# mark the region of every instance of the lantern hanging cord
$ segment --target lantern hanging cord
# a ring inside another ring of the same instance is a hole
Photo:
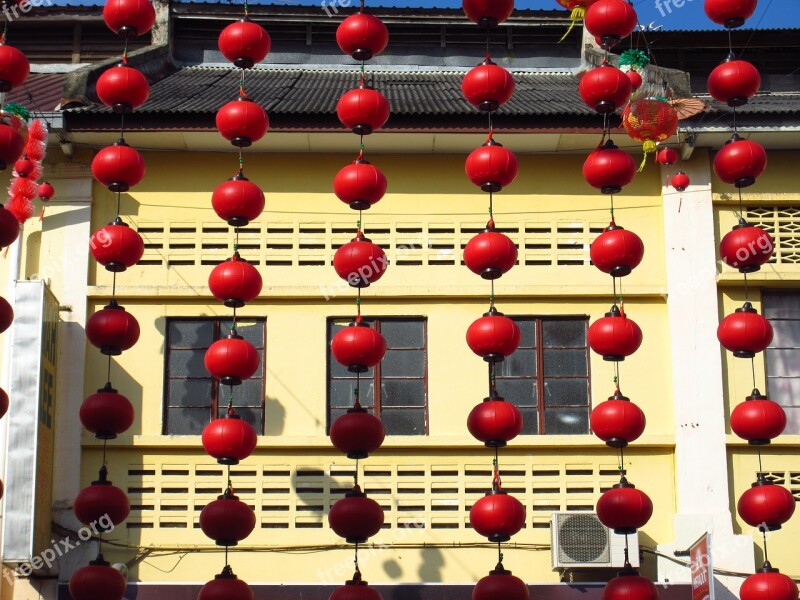
[[[358,215],[358,219],[356,225],[357,229],[357,233],[361,231],[363,219],[363,210],[359,208]]]
[[[621,477],[625,476],[624,459],[624,447],[619,448],[619,461],[618,470]]]
[[[490,306],[494,307],[495,291],[495,284],[494,280],[490,280]]]
[[[732,39],[732,30],[731,28],[727,28],[729,50],[729,54],[731,55],[733,54]]]
[[[614,302],[616,305],[617,299],[617,278],[612,276],[612,293]]]
[[[360,321],[361,315],[361,288],[358,288],[357,291],[356,305],[357,309],[357,316]]]
[[[247,98],[248,96],[245,90],[245,69],[241,67],[240,71],[239,82],[239,96],[243,98]]]
[[[355,459],[354,474],[354,486],[358,486],[359,484],[359,479],[358,475],[359,471],[359,459],[357,458]]]
[[[242,148],[240,147],[238,151],[238,158],[239,172],[243,171],[244,166],[244,162]]]
[[[103,438],[103,449],[102,462],[104,466],[106,463],[107,439]]]
[[[751,358],[751,371],[753,383],[753,389],[756,389],[756,377],[755,366],[755,362],[754,358]],[[760,457],[760,449],[759,451],[759,459]]]
[[[120,139],[124,140],[125,120],[125,115],[123,112],[120,117]]]
[[[617,391],[619,390],[620,384],[620,378],[619,363],[614,361],[614,365],[613,369],[614,371],[613,382],[615,385]]]
[[[356,573],[359,573],[360,569],[359,570],[358,555],[359,545],[357,542],[354,546],[354,568]]]
[[[493,193],[490,189],[489,194],[489,200],[488,213],[491,220],[493,221]]]
[[[118,191],[116,200],[117,200],[116,210],[117,216],[120,216],[121,202],[121,192]]]
[[[233,249],[234,253],[238,252],[239,246],[239,228],[238,226],[234,228],[234,240]]]
[[[765,563],[769,562],[768,559],[768,553],[767,534],[766,530],[762,530],[761,533],[762,533],[762,537],[764,550],[764,561]]]
[[[500,542],[497,543],[498,557],[498,563],[502,563],[503,559],[502,546]]]
[[[496,379],[495,366],[494,362],[488,362],[488,373],[489,393],[489,397],[494,397],[496,394]]]
[[[231,476],[231,465],[227,465],[227,491],[230,491],[231,494],[233,494],[233,488]]]
[[[489,112],[488,113],[488,126],[490,131],[493,130],[493,114],[495,114],[491,111]]]
[[[117,273],[113,271],[112,278],[112,300],[115,300],[116,288],[116,283]]]
[[[111,362],[111,357],[110,354],[107,358],[107,382],[109,382],[110,384]]]
[[[491,28],[487,23],[486,29],[486,33],[485,44],[486,54],[489,55],[490,53],[490,44],[491,32]]]
[[[749,287],[747,273],[743,273],[743,278],[745,294],[745,300],[749,302]]]
[[[247,0],[245,0],[243,8],[244,8],[244,16],[247,17],[249,16],[249,9]]]
[[[123,64],[127,65],[128,63],[128,36],[126,35],[123,42],[122,59]]]
[[[492,491],[499,492],[502,488],[501,478],[499,472],[498,459],[497,448],[495,448],[495,457],[492,462],[493,466]]]
[[[227,411],[227,413],[230,415],[234,414],[233,402],[234,398],[233,393],[233,388],[232,384],[229,388]]]
[[[610,212],[611,220],[614,221],[615,219],[614,210],[614,195],[610,193]]]
[[[758,471],[759,473],[763,472],[762,457],[761,448],[759,447],[757,448],[758,464]]]
[[[360,12],[364,12],[365,8],[365,0],[360,0]]]
[[[734,134],[738,133],[737,120],[737,113],[736,106],[734,106],[732,111],[733,117],[733,130]]]
[[[739,215],[737,215],[741,218],[744,214],[742,189],[741,188],[736,188],[738,189],[739,205]]]
[[[226,568],[229,565],[228,560],[228,545],[225,545],[224,548],[225,548],[224,553],[224,562]]]
[[[9,26],[9,22],[8,17],[5,18],[2,34],[0,34],[0,44],[5,44],[7,37]]]

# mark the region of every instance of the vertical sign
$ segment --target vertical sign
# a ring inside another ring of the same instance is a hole
[[[711,533],[706,533],[690,547],[690,567],[692,587],[692,600],[714,600],[714,593],[713,570],[711,550]]]

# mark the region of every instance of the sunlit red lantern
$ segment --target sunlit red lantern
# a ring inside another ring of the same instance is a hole
[[[6,119],[0,120],[0,170],[6,169],[8,165],[16,162],[20,157],[24,150],[26,139],[20,134],[20,128],[14,126],[14,120],[19,121],[16,117],[7,121],[6,123]]]
[[[691,182],[689,178],[683,171],[680,171],[674,175],[671,180],[671,184],[674,189],[679,192],[684,192],[689,186]]]
[[[359,486],[355,485],[352,490],[348,492],[329,509],[328,518],[330,526],[337,535],[346,539],[347,543],[364,543],[371,537],[378,533],[384,522],[384,514],[382,508],[376,501],[369,498],[361,490]]]
[[[28,59],[23,52],[12,46],[2,43],[0,46],[0,93],[5,93],[25,83],[29,75],[30,67]]]
[[[121,394],[108,382],[105,386],[93,394],[84,399],[79,411],[79,418],[84,427],[97,438],[105,440],[115,438],[129,429],[134,422],[135,414],[134,409],[128,398]]]
[[[364,236],[362,232],[358,231],[356,237],[339,248],[334,255],[333,266],[340,278],[348,282],[350,286],[357,288],[364,288],[380,279],[388,266],[388,260],[382,248]]]
[[[89,565],[76,570],[69,581],[69,592],[72,600],[96,600],[100,598],[107,600],[123,600],[127,584],[125,579],[120,571],[112,567],[104,560],[102,555],[98,555],[97,559],[91,561]]]
[[[484,28],[489,28],[494,27],[508,19],[514,8],[514,0],[462,0],[462,7],[467,17],[473,22]]]
[[[526,519],[525,506],[513,496],[506,493],[495,483],[492,490],[474,503],[470,510],[469,520],[472,526],[478,534],[488,538],[489,542],[496,543],[506,542],[524,527]]]
[[[216,575],[214,579],[206,583],[201,589],[196,600],[254,600],[254,593],[246,582],[237,578],[229,565],[226,565],[220,574]]]
[[[716,154],[713,161],[713,168],[718,177],[728,184],[733,184],[738,188],[747,187],[754,184],[756,180],[765,170],[767,163],[767,155],[763,147],[759,144],[750,140],[743,139],[735,133]]]
[[[248,537],[255,527],[256,517],[252,508],[243,502],[242,503],[229,487],[224,493],[204,507],[200,514],[199,521],[200,527],[206,536],[215,541],[216,545],[223,546],[236,546],[238,542]]]
[[[657,162],[662,165],[666,166],[670,166],[675,164],[678,162],[679,158],[677,151],[669,147],[665,147],[658,151],[656,158]]]
[[[625,315],[616,304],[601,318],[590,325],[587,335],[588,343],[592,350],[603,357],[607,361],[621,361],[638,350],[642,342],[642,331],[636,323]]]
[[[632,69],[625,72],[626,75],[631,83],[632,93],[639,90],[643,84],[643,77],[636,69]]]
[[[624,186],[628,185],[636,175],[636,164],[629,153],[620,149],[610,139],[590,153],[583,165],[583,177],[591,186],[601,190],[605,194],[615,194],[620,192]]]
[[[600,39],[602,48],[607,49],[617,44],[623,38],[627,37],[635,28],[637,21],[637,15],[630,3],[624,0],[598,0],[587,9],[584,19],[585,28],[594,36]]]
[[[12,324],[14,317],[14,313],[13,308],[9,302],[4,298],[0,297],[0,333],[5,332]]]
[[[215,341],[207,350],[204,359],[205,367],[213,377],[219,379],[221,384],[231,386],[240,385],[242,381],[250,378],[258,371],[260,363],[260,357],[257,349],[248,341],[244,339],[232,330],[228,337]]]
[[[623,228],[612,222],[590,245],[590,257],[593,264],[601,271],[616,277],[622,277],[627,275],[640,264],[644,254],[644,246],[640,237],[634,233]]]
[[[100,531],[109,531],[121,523],[128,517],[130,510],[130,503],[127,496],[123,490],[113,485],[107,478],[107,470],[104,465],[99,472],[99,479],[80,491],[73,503],[73,511],[77,519],[83,524],[97,526]]]
[[[488,447],[495,448],[503,447],[522,432],[523,426],[523,418],[519,410],[514,404],[495,394],[486,398],[472,409],[468,417],[467,424],[468,429],[473,436]]]
[[[602,114],[612,113],[629,99],[632,89],[630,79],[619,69],[604,61],[601,65],[587,72],[581,79],[579,85],[579,93],[584,103],[590,108]]]
[[[235,252],[232,258],[217,265],[210,273],[208,283],[210,291],[215,297],[223,302],[226,307],[233,308],[240,308],[257,297],[262,289],[262,277],[256,268],[246,261],[241,259],[239,253]]]
[[[739,270],[742,274],[755,272],[772,257],[774,250],[774,241],[768,232],[761,228],[752,225],[740,217],[739,222],[733,229],[724,236],[720,244],[720,256],[724,263]]]
[[[383,198],[387,189],[387,180],[381,170],[364,159],[361,154],[356,160],[339,171],[332,182],[335,195],[343,202],[347,204],[354,210],[366,210]]]
[[[336,360],[352,372],[363,373],[380,362],[384,357],[386,350],[386,342],[383,336],[366,322],[357,319],[335,334],[331,342],[331,350]]]
[[[336,41],[343,52],[358,61],[368,60],[382,52],[388,44],[389,34],[384,22],[374,16],[361,11],[344,19],[338,27],[336,33]]]
[[[255,429],[238,415],[231,408],[224,417],[212,420],[202,431],[202,444],[207,454],[216,459],[219,464],[228,465],[235,465],[251,455],[257,445],[257,435]]]
[[[508,101],[514,93],[515,87],[514,79],[510,72],[494,63],[488,55],[483,62],[469,71],[462,80],[461,89],[465,97],[472,105],[485,112],[493,112]]]
[[[726,61],[716,67],[710,74],[708,78],[708,90],[712,97],[733,107],[741,106],[747,103],[749,99],[757,93],[761,84],[761,77],[757,68],[747,61],[737,60],[730,56]]]
[[[465,171],[468,178],[485,192],[497,192],[511,184],[518,174],[519,168],[518,161],[515,154],[497,142],[490,136],[486,143],[476,149],[466,158]]]
[[[744,580],[739,592],[740,600],[798,600],[798,590],[797,583],[790,577],[781,573],[767,561],[755,574],[751,575]]]
[[[390,105],[386,98],[379,92],[363,83],[358,87],[346,92],[337,103],[337,114],[341,123],[358,135],[368,135],[383,126],[390,116]]]
[[[103,19],[111,31],[123,37],[130,38],[142,35],[150,30],[155,22],[155,11],[151,3],[147,0],[109,0],[104,4]]]
[[[121,272],[134,265],[142,258],[144,251],[144,243],[140,234],[130,227],[118,215],[113,222],[95,231],[90,240],[90,250],[94,258],[110,272]]]
[[[247,147],[259,140],[267,133],[269,122],[268,116],[262,107],[248,98],[244,97],[239,98],[224,105],[219,109],[216,115],[216,126],[222,136],[237,147]]]
[[[55,193],[55,189],[48,181],[44,181],[39,185],[37,190],[38,198],[45,202],[49,201],[54,197]]]
[[[0,387],[0,419],[5,416],[8,411],[9,407],[9,398],[7,393]]]
[[[101,101],[118,113],[128,113],[141,106],[147,101],[150,89],[146,78],[140,71],[121,63],[108,69],[101,74],[96,83],[96,92]]]
[[[704,8],[707,16],[714,22],[730,29],[742,26],[745,22],[755,11],[757,4],[757,0],[705,0]]]
[[[134,346],[139,339],[140,329],[138,322],[134,316],[117,303],[113,298],[110,303],[90,316],[86,321],[85,330],[86,336],[90,343],[100,349],[101,353],[110,356],[116,356]]]
[[[16,240],[19,235],[20,229],[20,225],[15,216],[0,203],[0,247],[6,247],[11,245]],[[2,126],[0,126],[0,131],[2,130]]]
[[[381,420],[366,410],[357,402],[352,408],[348,409],[346,414],[340,416],[332,423],[330,431],[330,438],[335,448],[351,459],[363,459],[368,457],[370,453],[381,447],[385,437],[385,430]]]
[[[761,352],[767,348],[773,339],[773,330],[770,322],[756,311],[750,302],[745,302],[741,308],[736,309],[734,313],[725,317],[719,325],[717,331],[717,337],[723,347],[732,352],[736,358],[753,358],[755,354]]]
[[[263,191],[255,184],[245,177],[241,169],[237,175],[218,186],[214,191],[212,197],[212,206],[217,215],[233,227],[244,227],[251,221],[255,220],[262,214],[265,204],[265,197]]]
[[[488,280],[497,279],[510,270],[516,263],[518,256],[518,251],[516,246],[508,236],[496,230],[494,222],[492,219],[484,231],[476,235],[469,241],[464,249],[464,261],[467,267],[474,273]]]
[[[640,437],[644,431],[646,424],[644,412],[617,389],[615,394],[607,400],[598,404],[592,411],[590,415],[590,425],[592,432],[609,446],[615,448],[623,448]]]
[[[328,600],[382,600],[381,595],[374,589],[368,586],[368,582],[364,581],[359,570],[356,566],[356,570],[351,580],[346,581],[345,585],[337,587],[330,596]]]
[[[511,571],[505,569],[501,561],[499,562],[494,570],[490,571],[489,575],[482,577],[477,583],[473,589],[472,594],[472,600],[529,600],[530,596],[527,584],[519,578],[513,575]]]
[[[618,573],[618,576],[610,580],[606,585],[602,593],[601,600],[658,600],[659,596],[658,591],[654,583],[649,579],[642,576],[628,564]]]
[[[14,170],[20,177],[24,178],[28,178],[34,170],[35,166],[33,162],[23,155],[23,157],[16,161],[14,165]]]
[[[619,483],[603,493],[596,504],[598,519],[607,527],[614,530],[616,534],[633,534],[648,522],[653,512],[653,503],[646,494],[622,477]]]
[[[676,133],[678,125],[678,117],[676,109],[665,99],[650,97],[644,97],[632,101],[627,105],[622,113],[622,124],[630,138],[636,141],[642,142],[645,155],[656,152],[658,143],[666,140]],[[616,1],[626,3],[621,0],[599,0],[602,1]]]
[[[145,162],[139,152],[129,146],[123,139],[119,139],[115,144],[103,148],[95,156],[90,167],[95,178],[113,192],[126,192],[141,181],[145,177],[146,167]]]
[[[250,68],[265,59],[271,48],[271,39],[267,31],[261,26],[247,18],[244,18],[225,27],[220,34],[218,40],[218,46],[222,54],[238,68]]]
[[[730,422],[731,428],[736,435],[743,439],[747,440],[750,445],[764,445],[769,444],[771,440],[782,434],[787,424],[787,417],[782,407],[777,403],[762,395],[758,389],[754,389],[744,402],[737,405],[731,413]]]
[[[791,492],[784,487],[767,480],[763,472],[759,472],[756,481],[741,495],[737,504],[737,509],[740,516],[749,526],[756,527],[762,532],[779,530],[792,516],[795,510],[795,499]]]
[[[521,331],[515,322],[498,311],[493,305],[489,311],[471,324],[466,333],[466,341],[471,350],[486,361],[492,363],[501,362],[508,356],[514,353],[519,346],[521,339]]]

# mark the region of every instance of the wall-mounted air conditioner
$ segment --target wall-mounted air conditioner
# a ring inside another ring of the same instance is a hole
[[[551,560],[553,569],[598,568],[621,568],[624,564],[625,536],[616,534],[601,523],[594,511],[565,511],[563,512],[553,512],[551,520]],[[639,547],[637,534],[628,536],[629,561],[633,567],[639,567]]]

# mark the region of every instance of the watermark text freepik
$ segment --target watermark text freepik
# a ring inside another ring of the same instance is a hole
[[[687,2],[691,2],[694,0],[655,0],[655,8],[658,10],[662,17],[666,17],[668,14],[672,14],[673,8],[678,9],[683,8]]]
[[[49,7],[53,5],[52,0],[24,0],[18,4],[9,5],[8,3],[3,3],[2,11],[7,21],[11,21],[20,17],[20,13],[26,14],[36,7],[47,6]]]

